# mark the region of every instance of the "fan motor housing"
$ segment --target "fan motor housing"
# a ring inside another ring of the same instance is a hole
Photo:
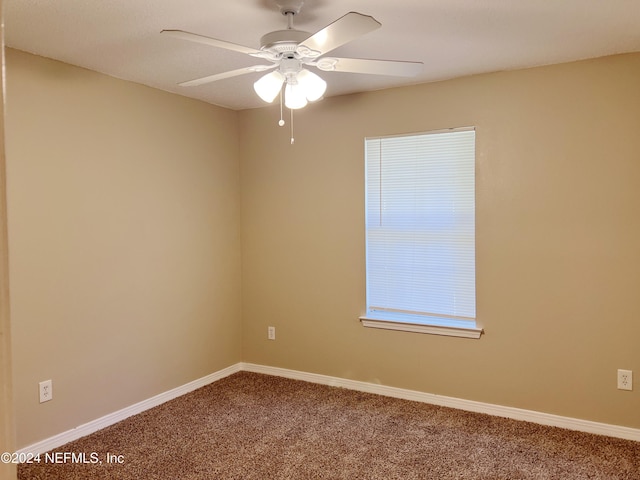
[[[309,32],[291,29],[270,32],[261,37],[261,50],[273,50],[282,53],[294,52],[299,44],[311,36]]]

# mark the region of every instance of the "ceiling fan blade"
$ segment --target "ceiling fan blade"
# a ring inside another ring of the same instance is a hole
[[[338,58],[328,57],[323,58],[312,64],[321,70],[328,71],[368,74],[409,77],[415,76],[421,72],[423,67],[423,62],[414,62],[383,60],[378,60],[347,58]]]
[[[251,55],[261,54],[262,52],[253,48],[225,41],[204,36],[180,30],[162,30],[160,33],[184,40],[192,42],[200,43],[216,47],[235,51]]]
[[[262,72],[276,67],[278,65],[257,65],[234,70],[212,75],[180,83],[177,85],[184,87],[198,86],[204,84],[224,79],[242,75],[257,72]]]
[[[308,55],[317,57],[351,41],[380,27],[380,23],[372,17],[355,12],[350,12],[322,29],[303,41],[300,45],[312,51],[314,55]]]

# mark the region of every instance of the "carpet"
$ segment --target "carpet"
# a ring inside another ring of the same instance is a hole
[[[40,463],[18,465],[19,480],[74,480],[78,479],[169,480],[365,479],[369,480],[454,479],[566,479],[640,480],[640,443],[513,420],[255,373],[240,372],[61,447],[41,457]]]

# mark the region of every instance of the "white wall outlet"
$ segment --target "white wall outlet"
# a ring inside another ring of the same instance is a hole
[[[39,382],[39,399],[40,403],[43,403],[52,400],[52,380],[47,380],[45,381]]]
[[[632,371],[619,369],[617,372],[617,388],[621,390],[633,390],[633,376]]]
[[[276,337],[274,336],[276,335],[274,326],[269,326],[268,329],[268,339],[271,340],[275,340]]]

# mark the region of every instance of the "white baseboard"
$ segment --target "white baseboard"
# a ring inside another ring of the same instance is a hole
[[[87,423],[26,447],[17,451],[18,454],[24,453],[41,454],[119,422],[129,417],[142,412],[197,389],[210,384],[241,370],[241,364],[239,363],[216,372],[145,400]]]
[[[119,422],[129,417],[159,405],[240,371],[246,371],[287,378],[381,395],[503,417],[556,427],[631,440],[640,441],[640,429],[607,424],[521,409],[432,394],[416,391],[329,376],[249,363],[239,363],[120,410],[21,449],[17,453],[41,454]]]
[[[246,363],[242,363],[241,370],[283,377],[370,393],[442,406],[468,411],[525,421],[543,425],[637,441],[640,441],[640,429],[602,423],[522,409],[491,404],[445,396],[352,380],[274,367]]]

